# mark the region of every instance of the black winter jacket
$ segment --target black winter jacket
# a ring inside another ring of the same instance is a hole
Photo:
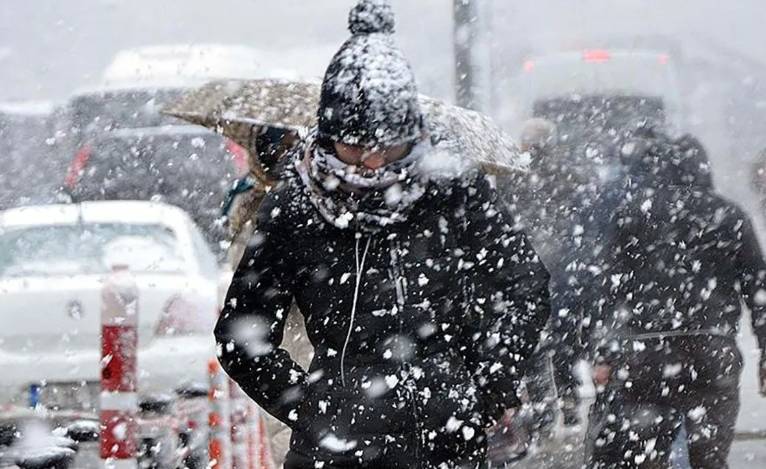
[[[501,416],[503,410],[517,405],[516,389],[527,357],[533,352],[549,313],[546,272],[523,233],[510,228],[486,176],[430,183],[426,194],[413,209],[408,221],[373,235],[335,228],[319,217],[298,178],[288,173],[282,183],[267,196],[259,212],[258,228],[236,272],[215,332],[222,366],[258,404],[293,429],[292,449],[321,461],[323,453],[365,460],[392,444],[404,449],[404,468],[414,460],[459,460],[482,446],[483,429]],[[287,312],[294,300],[302,313],[315,354],[309,371],[301,369],[280,346]]]
[[[654,338],[678,335],[712,334],[735,338],[741,314],[741,300],[751,309],[753,326],[761,347],[766,346],[766,266],[752,225],[747,215],[738,206],[715,193],[709,173],[705,159],[697,153],[690,155],[683,153],[683,146],[664,144],[665,150],[636,163],[613,213],[607,216],[598,258],[590,267],[591,272],[598,272],[593,291],[599,293],[591,311],[591,325],[597,340],[593,345],[601,347],[601,356],[615,358],[623,347],[609,338],[632,340],[638,337]]]

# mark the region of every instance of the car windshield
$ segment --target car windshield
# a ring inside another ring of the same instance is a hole
[[[177,273],[184,270],[185,265],[174,233],[165,226],[146,224],[142,225],[115,223],[110,224],[55,225],[28,227],[0,231],[0,277],[47,276],[101,274],[108,272],[112,265],[127,265],[132,272],[149,273]]]

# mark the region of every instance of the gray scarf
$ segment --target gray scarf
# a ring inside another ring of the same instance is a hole
[[[412,150],[405,158],[373,171],[348,165],[340,160],[331,152],[314,143],[308,146],[304,155],[298,157],[295,165],[312,203],[326,221],[337,228],[344,229],[352,228],[370,232],[376,232],[388,226],[406,221],[413,206],[425,193],[426,183],[420,174],[419,165],[425,155],[432,151],[431,141],[426,139],[414,146]]]

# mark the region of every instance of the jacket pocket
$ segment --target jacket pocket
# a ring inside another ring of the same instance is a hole
[[[464,366],[454,366],[437,367],[431,372],[430,376],[417,383],[418,391],[416,398],[423,424],[427,429],[449,433],[461,433],[463,426],[478,429],[483,428],[487,408],[480,391]],[[464,430],[470,434],[471,430]]]
[[[324,381],[311,386],[299,408],[299,420],[294,429],[303,433],[318,445],[327,438],[332,442],[350,441],[364,436],[377,435],[391,435],[405,433],[412,430],[412,412],[403,404],[407,402],[401,399],[396,388],[384,395],[378,396],[370,390],[360,389],[346,389],[339,386],[329,385]],[[381,385],[385,385],[381,377]]]

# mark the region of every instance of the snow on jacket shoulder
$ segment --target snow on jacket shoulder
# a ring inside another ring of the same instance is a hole
[[[236,272],[216,330],[220,359],[225,369],[259,405],[293,428],[297,444],[314,445],[331,429],[336,437],[407,435],[429,428],[449,451],[462,451],[466,443],[454,422],[482,431],[486,424],[499,418],[503,410],[517,405],[516,387],[548,316],[548,274],[523,233],[511,228],[487,177],[480,175],[444,183],[429,183],[426,195],[417,204],[407,221],[374,234],[339,229],[321,221],[296,177],[289,176],[267,196],[259,212],[258,227]],[[309,370],[302,370],[280,346],[287,312],[294,298],[303,315],[316,354]]]

